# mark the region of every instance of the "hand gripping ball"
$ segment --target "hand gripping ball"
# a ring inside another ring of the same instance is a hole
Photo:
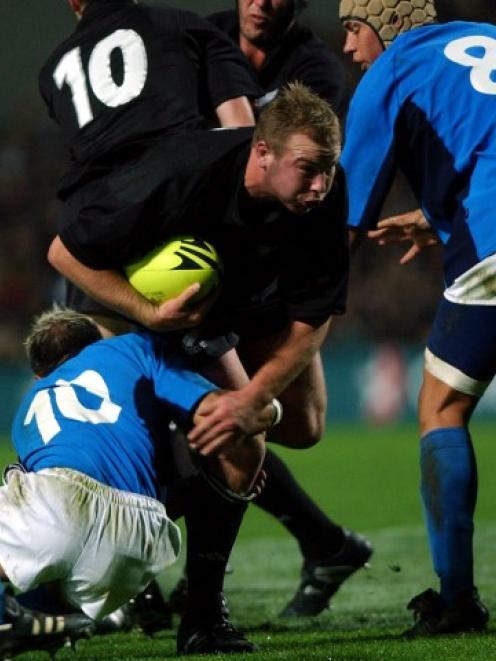
[[[198,302],[210,294],[220,283],[222,272],[222,265],[219,255],[211,244],[197,237],[191,236],[177,236],[159,246],[138,260],[124,267],[124,271],[131,285],[146,298],[155,303],[160,303],[166,300],[177,296],[193,283],[200,283],[201,289],[192,300]]]

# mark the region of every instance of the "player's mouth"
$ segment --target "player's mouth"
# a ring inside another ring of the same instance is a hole
[[[255,27],[259,29],[264,28],[268,23],[268,18],[262,15],[251,15],[250,18]]]

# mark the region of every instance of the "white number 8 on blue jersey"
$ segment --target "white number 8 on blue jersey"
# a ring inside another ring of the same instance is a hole
[[[444,53],[447,58],[456,63],[471,68],[470,75],[470,81],[475,90],[483,94],[496,95],[496,40],[486,36],[479,35],[460,38],[451,42],[444,48]],[[475,48],[484,50],[480,57],[467,51]]]

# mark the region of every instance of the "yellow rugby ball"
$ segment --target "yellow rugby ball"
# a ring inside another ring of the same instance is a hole
[[[215,248],[208,242],[194,236],[178,236],[157,247],[139,260],[125,266],[124,271],[131,285],[148,300],[158,303],[177,296],[193,283],[199,283],[202,287],[193,300],[197,302],[210,294],[220,283],[222,268],[221,260]]]

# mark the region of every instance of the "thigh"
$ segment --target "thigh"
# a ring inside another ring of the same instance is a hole
[[[452,387],[432,374],[426,367],[419,397],[419,423],[422,437],[433,430],[454,427],[467,427],[471,416],[479,400],[477,396],[466,394]]]
[[[327,400],[324,373],[320,353],[316,353],[309,364],[302,372],[286,389],[279,397],[286,408],[295,411],[311,407],[325,409]],[[254,340],[243,340],[238,348],[239,356],[249,375],[253,374],[268,360],[280,341],[280,333],[268,337]]]
[[[320,353],[316,353],[309,364],[293,382],[278,397],[282,404],[284,412],[281,424],[270,431],[270,440],[286,446],[301,448],[310,447],[319,441],[324,430],[327,400],[323,368]],[[266,338],[241,342],[239,349],[241,359],[250,374],[257,370],[268,359],[280,340],[280,335],[273,335]]]
[[[424,377],[419,399],[419,418],[422,435],[438,428],[467,426],[472,413],[493,377],[496,370],[496,306],[484,305],[468,305],[451,302],[443,298],[438,308],[425,354]]]
[[[98,619],[114,611],[142,591],[155,576],[177,560],[180,549],[181,538],[179,529],[169,518],[163,505],[154,499],[111,488],[85,476],[77,476],[76,481],[86,495],[87,513],[91,515],[91,521],[80,555],[74,563],[62,585],[63,594],[69,602],[78,607],[91,618]]]
[[[443,298],[438,307],[426,351],[426,370],[456,390],[470,395],[481,396],[496,372],[496,306],[488,305],[465,305],[454,303]]]
[[[284,415],[281,424],[274,428],[270,435],[270,440],[291,447],[303,449],[314,445],[319,442],[324,432],[325,428],[327,398],[321,358],[318,352],[305,369],[286,389],[279,398],[283,406]]]

